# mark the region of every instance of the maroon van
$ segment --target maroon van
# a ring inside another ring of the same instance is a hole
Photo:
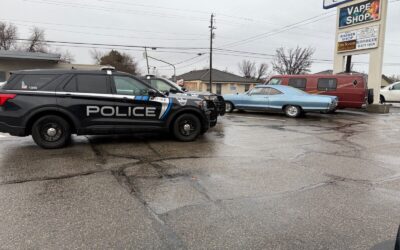
[[[278,75],[271,78],[267,84],[276,85],[285,85],[297,88],[312,94],[316,94],[336,96],[339,98],[338,109],[349,108],[362,108],[368,101],[368,97],[369,97],[366,78],[362,74],[352,75],[327,75],[317,74],[315,75]]]

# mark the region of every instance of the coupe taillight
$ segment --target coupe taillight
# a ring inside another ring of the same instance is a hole
[[[16,96],[16,94],[0,94],[0,106],[4,106],[4,105],[7,101],[15,98]]]

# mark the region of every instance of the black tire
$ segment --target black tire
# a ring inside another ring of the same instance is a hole
[[[380,103],[383,104],[386,102],[385,97],[381,95],[380,98]]]
[[[56,149],[64,147],[70,142],[71,136],[71,131],[70,124],[66,120],[61,117],[54,115],[47,115],[49,116],[44,116],[35,121],[32,127],[32,137],[36,144],[41,147],[45,149]]]
[[[172,131],[176,139],[183,142],[188,142],[196,140],[199,135],[200,135],[202,130],[201,125],[200,119],[196,116],[192,114],[181,114],[175,121],[173,125],[173,131]]]
[[[218,121],[219,120],[214,120],[216,121],[210,122],[210,127],[215,127],[217,125]]]
[[[284,111],[286,115],[287,116],[291,118],[296,118],[301,116],[302,114],[302,110],[299,106],[291,105],[287,105],[286,107],[285,105]]]
[[[225,109],[226,113],[232,113],[235,107],[234,106],[232,102],[226,102],[225,104],[226,108]]]

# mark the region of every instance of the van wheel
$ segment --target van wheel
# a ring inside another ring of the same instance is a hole
[[[194,141],[201,133],[201,123],[198,117],[192,114],[183,114],[178,117],[175,121],[173,125],[173,133],[176,139],[180,141],[187,142]]]
[[[385,97],[381,95],[380,98],[380,103],[383,104],[386,102]]]
[[[300,116],[301,116],[302,112],[302,110],[299,106],[291,105],[287,105],[284,109],[284,111],[286,115],[287,116],[291,118],[296,118]]]
[[[36,144],[41,147],[45,149],[56,149],[61,148],[65,146],[70,142],[71,136],[71,132],[69,123],[61,117],[53,115],[45,116],[40,118],[33,124],[32,129],[32,137]]]
[[[226,102],[225,105],[225,109],[226,113],[232,113],[234,109],[234,107],[233,103],[229,102]]]

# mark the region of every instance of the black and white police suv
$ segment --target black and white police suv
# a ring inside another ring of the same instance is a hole
[[[167,79],[161,77],[157,77],[153,75],[148,75],[140,79],[144,81],[154,88],[158,90],[163,93],[172,93],[176,95],[191,96],[203,98],[210,101],[208,107],[211,111],[210,118],[210,126],[212,127],[216,126],[218,120],[218,116],[222,116],[225,115],[225,110],[226,110],[224,98],[220,95],[215,94],[208,92],[202,92],[188,91],[184,88],[183,88],[171,81]]]
[[[171,132],[179,141],[192,141],[209,129],[210,125],[210,111],[207,106],[210,101],[198,97],[166,95],[156,90],[149,85],[129,74],[109,70],[89,71],[67,70],[29,70],[14,72],[0,91],[0,132],[8,133],[15,136],[26,136],[31,135],[36,143],[43,148],[50,149],[64,147],[70,140],[71,134],[84,135],[115,134],[126,134],[136,132]]]

